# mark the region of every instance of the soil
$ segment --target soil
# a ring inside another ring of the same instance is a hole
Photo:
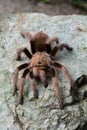
[[[45,13],[52,16],[55,15],[61,15],[76,14],[86,14],[86,12],[84,11],[73,7],[69,1],[71,0],[50,0],[53,1],[49,4],[46,4],[42,2],[39,0],[0,0],[0,16],[7,15],[10,13],[26,12],[31,13],[29,12],[34,12]]]

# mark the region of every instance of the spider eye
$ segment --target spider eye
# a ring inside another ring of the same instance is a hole
[[[38,63],[39,64],[41,64],[40,60]]]

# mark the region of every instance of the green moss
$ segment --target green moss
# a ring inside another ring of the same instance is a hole
[[[87,1],[79,0],[74,0],[73,2],[72,0],[72,5],[75,5],[73,6],[81,8],[87,11]]]
[[[47,3],[51,1],[52,0],[41,0],[42,2]]]

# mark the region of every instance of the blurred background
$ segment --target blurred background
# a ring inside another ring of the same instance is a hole
[[[0,16],[4,15],[8,15],[10,13],[25,12],[29,12],[27,13],[34,12],[45,13],[52,16],[53,15],[62,15],[77,14],[87,14],[87,0],[0,0]]]

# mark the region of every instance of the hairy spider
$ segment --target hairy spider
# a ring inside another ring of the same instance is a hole
[[[28,73],[29,77],[29,81],[30,80],[33,91],[34,97],[37,98],[38,98],[38,91],[36,85],[37,78],[39,78],[44,85],[45,89],[48,85],[47,75],[48,76],[50,76],[52,80],[58,101],[59,107],[61,109],[63,109],[64,105],[63,104],[62,97],[59,85],[57,76],[56,72],[56,68],[60,69],[64,74],[66,78],[69,81],[72,91],[73,89],[72,94],[74,99],[76,95],[76,99],[77,98],[76,91],[77,93],[75,86],[74,84],[73,86],[73,81],[68,71],[65,67],[65,66],[58,62],[52,60],[50,56],[50,55],[45,52],[36,52],[31,59],[29,63],[25,63],[17,67],[15,71],[14,72],[13,78],[14,90],[13,95],[15,95],[17,91],[17,89],[19,89],[18,100],[19,104],[22,104],[23,102],[23,91],[25,78]],[[20,81],[18,86],[18,83],[17,85],[18,79],[18,75],[20,70],[24,69],[24,71],[19,81]]]
[[[50,37],[45,33],[42,31],[40,31],[36,33],[33,35],[31,33],[26,31],[22,31],[21,34],[23,37],[28,39],[30,43],[31,49],[32,54],[30,53],[26,47],[21,47],[23,48],[18,49],[17,54],[17,58],[15,59],[20,60],[21,58],[21,54],[22,52],[26,54],[25,55],[29,58],[31,58],[33,53],[34,55],[37,51],[42,52],[44,51],[51,55],[53,58],[55,56],[58,51],[59,50],[63,50],[61,49],[65,48],[70,51],[72,51],[72,48],[68,45],[64,43],[60,44],[58,44],[59,42],[58,38],[56,36],[54,37]],[[52,43],[55,42],[57,43],[55,47],[52,49],[51,43]]]

